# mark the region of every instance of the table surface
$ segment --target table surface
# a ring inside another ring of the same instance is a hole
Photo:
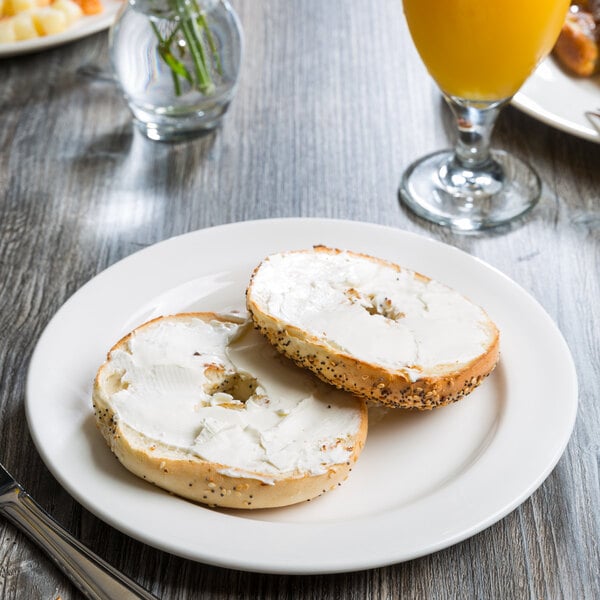
[[[245,55],[238,93],[220,130],[192,142],[168,145],[148,141],[133,130],[129,112],[113,83],[85,75],[92,67],[108,69],[107,34],[103,33],[42,53],[0,60],[0,404],[1,460],[39,503],[89,547],[161,598],[331,598],[600,598],[600,396],[597,389],[600,378],[600,146],[562,133],[508,107],[500,117],[494,136],[495,145],[514,152],[535,166],[545,182],[543,198],[527,219],[505,230],[481,235],[462,236],[412,217],[396,201],[400,172],[416,157],[452,143],[453,120],[411,46],[399,1],[349,2],[329,0],[241,2],[234,2],[245,31]],[[385,224],[446,242],[490,263],[529,291],[557,323],[572,351],[580,384],[578,419],[566,452],[542,486],[518,508],[490,528],[463,542],[424,558],[368,571],[334,575],[290,576],[245,573],[194,563],[146,546],[110,527],[76,503],[53,478],[38,455],[27,428],[24,409],[26,370],[37,340],[54,313],[78,288],[112,263],[140,249],[180,233],[234,221],[295,216],[332,217]],[[78,598],[78,593],[50,560],[11,525],[2,522],[0,526],[0,597],[5,598]]]

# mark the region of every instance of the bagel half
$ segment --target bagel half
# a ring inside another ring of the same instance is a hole
[[[367,410],[364,401],[324,385],[310,374],[298,369],[273,349],[253,328],[250,321],[208,313],[191,313],[159,318],[142,325],[119,341],[110,351],[94,382],[93,401],[97,426],[113,452],[124,466],[138,476],[182,497],[213,506],[248,509],[283,506],[311,499],[339,485],[347,476],[365,443],[367,428]]]
[[[430,409],[459,400],[476,388],[494,368],[499,358],[499,331],[483,310],[455,291],[425,276],[380,259],[362,254],[319,246],[310,250],[290,251],[269,256],[254,270],[247,292],[247,307],[257,328],[279,351],[332,385],[386,406],[423,409]]]

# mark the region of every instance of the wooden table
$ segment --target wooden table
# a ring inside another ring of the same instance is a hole
[[[600,393],[600,146],[559,132],[509,108],[500,116],[494,143],[531,162],[545,180],[544,197],[525,222],[506,231],[473,236],[458,235],[410,216],[399,206],[396,192],[402,170],[416,157],[452,143],[451,117],[418,59],[405,28],[400,2],[282,1],[245,2],[235,1],[245,32],[245,57],[239,91],[220,130],[192,143],[168,145],[147,141],[133,131],[129,111],[112,83],[83,76],[81,67],[109,68],[106,33],[38,54],[0,60],[0,405],[1,459],[39,503],[93,550],[163,599],[282,598],[512,598],[600,598]],[[333,217],[379,223],[415,232],[452,244],[490,263],[529,291],[556,321],[573,353],[580,382],[579,415],[567,451],[545,483],[513,513],[471,539],[421,559],[363,572],[303,577],[252,574],[198,564],[152,549],[113,529],[79,506],[50,475],[30,439],[24,412],[25,380],[30,356],[45,325],[69,296],[95,275],[124,256],[173,235],[223,223],[252,219],[295,216]],[[11,525],[0,523],[0,598],[78,598],[78,593],[45,555]]]

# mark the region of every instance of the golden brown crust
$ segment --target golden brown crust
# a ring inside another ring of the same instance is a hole
[[[363,447],[366,437],[367,421],[364,417],[351,458],[345,463],[331,466],[327,472],[321,475],[272,478],[274,484],[266,483],[258,473],[257,478],[228,476],[220,473],[227,466],[202,460],[192,455],[176,457],[166,452],[163,446],[141,437],[124,425],[111,423],[112,413],[104,411],[97,403],[95,409],[103,413],[105,425],[98,422],[98,426],[112,451],[123,465],[137,476],[170,492],[190,500],[211,506],[239,509],[250,509],[280,507],[297,503],[315,498],[337,487],[347,478]]]
[[[166,490],[193,501],[213,506],[241,509],[251,509],[284,506],[311,499],[335,488],[346,479],[364,446],[367,433],[367,407],[363,401],[356,404],[362,415],[360,427],[353,441],[353,449],[347,463],[333,465],[323,475],[310,475],[305,473],[287,474],[275,476],[256,473],[254,478],[248,471],[239,477],[224,474],[220,472],[235,467],[206,461],[194,455],[177,450],[143,436],[117,418],[104,383],[103,371],[109,368],[111,352],[126,345],[133,335],[141,329],[163,319],[200,318],[207,321],[215,320],[239,323],[244,320],[210,313],[188,313],[165,317],[160,317],[144,324],[122,338],[108,353],[107,361],[100,367],[94,382],[93,402],[96,424],[111,450],[125,467],[137,476]]]
[[[554,48],[554,53],[560,63],[574,74],[583,77],[588,77],[599,71],[600,63],[598,40],[598,26],[592,14],[582,10],[575,12],[569,12]]]
[[[390,370],[377,364],[369,363],[335,349],[322,340],[292,325],[283,323],[262,309],[253,297],[254,277],[261,265],[254,270],[247,292],[247,306],[256,327],[279,351],[293,360],[297,365],[309,369],[325,382],[364,398],[390,407],[413,408],[425,410],[455,402],[471,392],[492,372],[499,358],[499,333],[493,321],[488,321],[490,342],[486,351],[469,363],[455,370],[441,369],[441,375],[424,377],[412,382],[403,372]],[[400,266],[368,255],[351,252],[346,253],[351,255],[368,259],[395,270],[401,270]],[[343,251],[315,245],[314,251],[337,254]],[[415,272],[416,277],[428,282],[427,276]]]

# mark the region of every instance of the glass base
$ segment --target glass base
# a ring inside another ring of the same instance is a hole
[[[474,169],[470,169],[458,164],[453,151],[447,150],[426,156],[409,166],[403,176],[399,191],[400,200],[417,215],[428,220],[463,232],[483,230],[506,224],[525,214],[536,204],[541,194],[541,181],[533,169],[526,163],[504,151],[492,150],[490,160]]]
[[[152,111],[148,111],[132,105],[130,107],[134,117],[134,122],[140,131],[151,140],[165,142],[176,142],[188,140],[201,136],[215,129],[219,124],[228,107],[229,103],[215,106],[208,110],[178,114],[162,114]]]

